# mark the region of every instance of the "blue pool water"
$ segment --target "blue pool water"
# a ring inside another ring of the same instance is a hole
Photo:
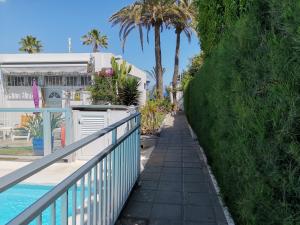
[[[27,207],[37,200],[43,195],[49,191],[52,187],[50,186],[25,185],[24,185],[16,185],[15,187],[11,188],[3,193],[0,194],[0,225],[4,225],[21,212]]]
[[[52,186],[25,185],[16,185],[16,186],[0,194],[0,225],[4,225],[33,203],[45,194],[52,189]],[[49,208],[42,212],[42,219],[43,225],[51,225],[50,209]],[[59,198],[56,202],[56,224],[60,224],[61,199]],[[72,207],[72,190],[69,190],[68,200],[69,204],[68,216],[72,215],[71,211]],[[80,190],[78,190],[77,197],[78,197],[77,202],[79,202]],[[37,221],[33,221],[30,225],[35,225]]]
[[[37,200],[45,194],[52,189],[52,186],[25,185],[17,185],[0,194],[0,225],[4,225]],[[49,208],[42,212],[42,225],[51,225],[50,209]],[[56,224],[60,225],[60,221],[61,217],[60,213],[61,209],[61,199],[59,198],[56,202]],[[69,193],[68,198],[68,216],[72,216],[72,192],[71,188],[68,192]],[[77,204],[80,204],[80,187],[77,190]],[[35,225],[37,221],[33,221],[30,225]],[[87,188],[85,188],[85,196],[87,196]]]

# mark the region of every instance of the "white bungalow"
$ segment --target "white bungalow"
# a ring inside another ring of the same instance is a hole
[[[13,108],[34,108],[32,93],[32,86],[34,78],[37,82],[39,87],[40,97],[40,106],[62,108],[70,106],[82,105],[86,105],[90,104],[88,93],[84,89],[90,85],[93,78],[93,74],[100,71],[111,68],[111,59],[114,55],[110,53],[68,53],[48,54],[40,53],[38,54],[0,54],[0,107]],[[140,79],[140,85],[139,90],[141,91],[140,104],[143,105],[146,100],[146,84],[147,82],[146,73],[133,65],[130,75]],[[118,61],[122,62],[121,57]]]

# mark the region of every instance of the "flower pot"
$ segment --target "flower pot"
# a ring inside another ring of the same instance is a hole
[[[40,156],[44,156],[44,141],[43,137],[33,137],[32,139],[32,143],[34,155]],[[54,142],[54,138],[52,135],[51,140],[51,149],[53,146]]]
[[[35,155],[39,156],[43,156],[44,154],[44,142],[42,137],[34,137],[32,140],[33,151]]]

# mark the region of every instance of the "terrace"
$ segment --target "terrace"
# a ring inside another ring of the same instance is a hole
[[[19,185],[25,183],[34,183],[38,184],[50,182],[53,177],[57,178],[52,186],[45,190],[40,197],[31,202],[32,204],[16,212],[14,216],[7,221],[9,225],[32,224],[137,224],[141,225],[148,224],[227,224],[218,196],[210,176],[204,156],[201,152],[198,144],[190,135],[188,126],[184,114],[168,118],[160,136],[153,147],[142,153],[140,147],[140,135],[139,131],[140,125],[139,113],[136,113],[108,127],[69,145],[31,163],[27,163],[15,171],[0,178],[0,197],[15,188],[27,188]],[[109,145],[104,148],[98,146],[99,150],[97,155],[89,160],[76,164],[72,163],[66,164],[58,163],[63,159],[72,155],[81,148],[106,137],[111,137]]]

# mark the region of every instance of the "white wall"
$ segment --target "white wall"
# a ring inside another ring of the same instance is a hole
[[[6,126],[13,127],[16,125],[20,125],[21,123],[21,116],[26,114],[30,114],[31,113],[19,112],[8,112],[6,113],[1,113],[0,118],[0,122],[1,120],[5,121],[6,125]],[[34,108],[34,105],[33,100],[7,100],[7,97],[6,99],[3,108]]]
[[[183,92],[181,91],[177,91],[176,93],[176,97],[178,104],[179,109],[184,110],[184,104],[183,100],[184,102],[183,96]],[[170,94],[170,100],[172,104],[173,102],[173,96],[171,92]],[[171,88],[173,87],[171,86],[170,86]]]

